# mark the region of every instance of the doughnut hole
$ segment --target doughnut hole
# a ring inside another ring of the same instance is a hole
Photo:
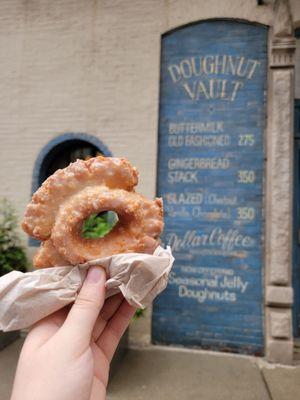
[[[103,212],[91,214],[88,218],[84,220],[82,225],[81,236],[85,239],[96,239],[101,238],[105,236],[111,232],[115,227],[118,224],[119,220],[118,214],[114,211],[101,211]]]
[[[63,258],[73,265],[84,262],[121,253],[130,253],[135,252],[152,254],[159,243],[155,238],[163,230],[162,209],[161,201],[158,199],[153,201],[147,199],[135,192],[131,192],[121,189],[110,189],[103,186],[95,186],[86,188],[72,197],[60,206],[53,229],[51,233],[51,238],[56,249]],[[82,237],[83,222],[93,214],[97,215],[107,210],[115,212],[118,216],[119,221],[109,233],[103,236],[90,240]]]

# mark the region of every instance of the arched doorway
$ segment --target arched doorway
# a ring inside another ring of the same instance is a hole
[[[43,182],[58,169],[64,168],[72,162],[76,161],[78,159],[86,159],[100,155],[106,156],[110,156],[112,155],[109,149],[96,137],[83,133],[66,133],[55,138],[42,148],[37,158],[34,166],[32,182],[32,193],[34,193]],[[29,238],[29,246],[39,246],[39,241]]]
[[[66,167],[71,162],[73,162],[77,159],[86,159],[98,155],[111,156],[111,152],[103,142],[94,136],[83,133],[66,133],[55,138],[42,148],[37,158],[34,166],[32,182],[32,194],[40,186],[47,177],[54,173],[57,169]]]

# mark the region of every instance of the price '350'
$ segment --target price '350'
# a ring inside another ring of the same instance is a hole
[[[255,216],[255,209],[251,207],[238,207],[237,209],[238,219],[241,220],[253,220]]]
[[[255,182],[255,171],[251,170],[239,170],[238,173],[238,182],[241,183],[246,183],[244,184],[253,183]]]

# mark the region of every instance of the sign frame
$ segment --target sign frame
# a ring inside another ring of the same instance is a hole
[[[263,147],[261,164],[262,162],[261,187],[261,199],[260,203],[261,211],[261,239],[260,256],[261,268],[260,272],[261,276],[261,296],[260,300],[261,320],[261,337],[260,346],[229,346],[221,340],[217,345],[206,344],[202,342],[198,346],[205,348],[246,353],[260,355],[264,353],[264,339],[265,325],[264,304],[265,278],[265,248],[264,244],[265,226],[264,212],[265,208],[265,180],[266,170],[265,165],[266,143],[267,103],[267,88],[266,84],[268,77],[268,27],[262,24],[242,20],[224,19],[211,19],[207,20],[203,20],[176,28],[162,35],[162,43],[164,38],[176,32],[196,25],[197,26],[207,23],[216,22],[241,24],[253,27],[263,28],[265,31],[265,49],[266,53],[264,69],[265,79],[263,110],[263,127],[261,127],[261,142]],[[156,306],[154,304],[152,336],[153,343],[186,345],[193,347],[198,345],[175,341],[166,341],[158,339],[155,330]],[[160,195],[159,188],[159,165],[161,157],[160,132],[158,132],[158,147],[157,170],[157,195]],[[161,81],[160,90],[160,102],[162,97],[162,83]],[[161,110],[161,103],[160,105],[160,112]]]

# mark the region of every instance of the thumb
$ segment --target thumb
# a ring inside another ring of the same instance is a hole
[[[102,267],[94,266],[89,268],[89,269],[82,287],[61,329],[66,332],[69,339],[74,341],[77,346],[84,347],[89,345],[93,329],[97,318],[105,300],[105,286],[106,276],[105,269]]]

